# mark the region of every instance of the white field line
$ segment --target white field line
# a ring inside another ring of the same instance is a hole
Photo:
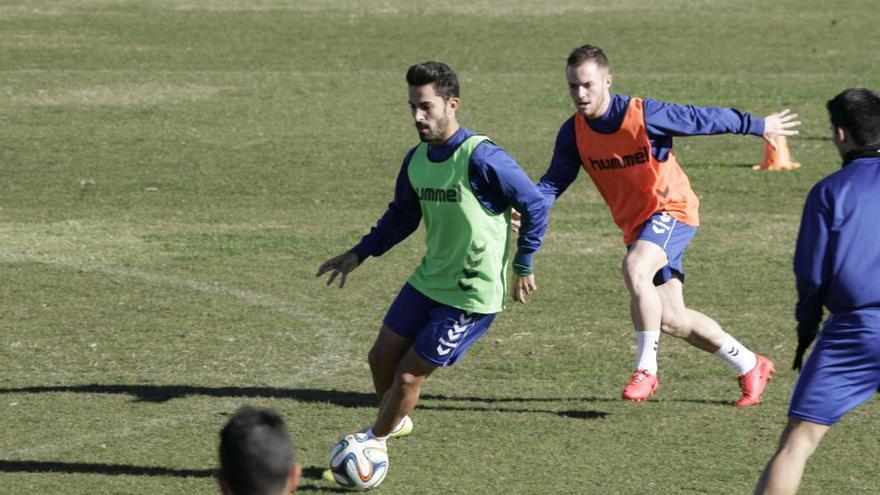
[[[345,362],[344,357],[348,341],[337,336],[332,330],[332,320],[319,313],[313,312],[273,296],[232,287],[133,270],[125,270],[97,263],[54,257],[11,253],[0,251],[0,261],[13,262],[36,262],[80,270],[133,278],[159,285],[190,289],[199,292],[227,296],[280,313],[304,325],[312,331],[316,341],[320,339],[321,349],[316,345],[311,357],[297,356],[297,372],[292,372],[281,386],[294,386],[316,376],[334,371],[334,363]],[[204,417],[203,411],[155,418],[115,429],[73,437],[65,437],[61,440],[25,448],[0,452],[0,458],[8,459],[13,456],[30,456],[57,452],[83,446],[94,445],[104,441],[128,437],[170,425],[189,423],[195,419]],[[239,405],[228,400],[230,410]],[[218,404],[212,403],[212,409],[216,409]]]
[[[134,278],[154,284],[186,289],[209,294],[226,296],[285,315],[304,327],[313,335],[315,344],[308,356],[300,355],[291,362],[298,370],[289,375],[283,386],[292,386],[314,377],[328,374],[336,370],[334,364],[348,361],[347,350],[349,346],[348,339],[342,338],[333,331],[335,325],[331,319],[320,313],[309,309],[307,302],[300,305],[266,294],[223,285],[134,270],[121,269],[95,262],[40,255],[9,253],[0,250],[0,261],[21,262],[35,262],[90,272],[97,272],[122,277]]]

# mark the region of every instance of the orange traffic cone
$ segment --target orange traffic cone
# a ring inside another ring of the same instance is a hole
[[[790,153],[785,136],[780,135],[775,138],[776,147],[775,149],[768,143],[765,144],[764,154],[762,163],[758,165],[751,167],[756,170],[768,170],[781,171],[792,170],[800,167],[800,163],[792,162]]]

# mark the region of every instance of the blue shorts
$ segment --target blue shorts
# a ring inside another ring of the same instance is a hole
[[[845,414],[870,399],[876,391],[880,391],[880,310],[860,310],[856,312],[833,314],[824,325],[815,347],[804,364],[791,398],[788,416],[828,426],[838,423]]]
[[[655,286],[660,286],[675,277],[684,283],[684,272],[682,262],[684,252],[699,229],[693,226],[684,223],[671,216],[666,212],[658,212],[651,216],[645,223],[637,239],[650,242],[660,247],[667,255],[668,263],[655,274],[653,281]]]
[[[458,362],[470,346],[486,333],[496,314],[483,314],[473,313],[437,302],[424,295],[407,283],[403,287],[389,309],[384,319],[384,324],[401,337],[411,340],[418,355],[435,366],[449,366]]]

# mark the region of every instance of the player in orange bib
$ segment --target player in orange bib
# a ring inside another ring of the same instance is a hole
[[[699,226],[699,201],[672,150],[672,136],[732,133],[762,136],[771,144],[777,135],[796,135],[797,115],[785,110],[760,119],[731,108],[686,106],[611,94],[612,77],[606,56],[600,48],[585,44],[570,53],[565,71],[571,97],[578,111],[560,127],[550,167],[537,186],[551,205],[576,178],[581,168],[587,172],[608,205],[613,218],[622,231],[627,250],[622,266],[625,282],[630,294],[630,308],[638,349],[636,368],[622,393],[625,400],[642,401],[653,395],[658,386],[657,352],[661,331],[673,335],[724,360],[737,370],[742,395],[735,405],[740,407],[757,404],[775,368],[772,361],[751,351],[722,329],[712,318],[686,307],[683,298],[683,253]]]

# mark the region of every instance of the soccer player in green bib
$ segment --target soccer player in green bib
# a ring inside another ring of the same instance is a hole
[[[348,275],[370,256],[379,256],[414,232],[423,218],[425,224],[427,252],[390,307],[368,357],[375,388],[381,402],[377,420],[366,433],[383,447],[387,438],[408,434],[413,428],[409,413],[415,408],[423,381],[437,368],[453,365],[488,329],[496,314],[504,308],[506,299],[511,207],[523,213],[513,263],[512,298],[522,303],[537,289],[532,269],[532,254],[539,249],[547,224],[547,213],[543,197],[521,167],[502,149],[485,137],[460,126],[455,115],[460,104],[458,78],[448,65],[431,61],[411,66],[406,74],[410,109],[421,143],[406,153],[396,184],[394,199],[376,225],[352,249],[321,264],[317,277],[329,272],[328,286],[338,278],[342,289]]]

